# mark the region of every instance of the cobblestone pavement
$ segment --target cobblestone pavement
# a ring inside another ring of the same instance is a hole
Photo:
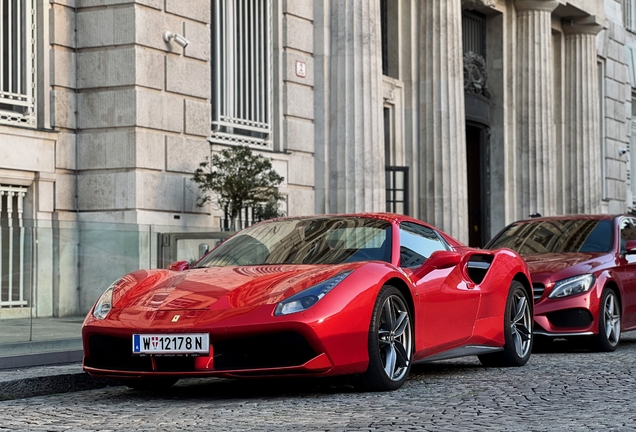
[[[414,367],[407,384],[398,391],[387,393],[361,393],[345,382],[287,380],[265,381],[235,381],[219,379],[183,380],[167,392],[150,394],[118,387],[0,402],[0,430],[58,431],[163,430],[264,431],[384,431],[388,430],[517,431],[586,431],[590,430],[621,431],[636,431],[636,333],[624,334],[618,351],[611,353],[593,353],[569,343],[558,341],[541,353],[534,352],[527,366],[519,368],[483,368],[474,357]]]

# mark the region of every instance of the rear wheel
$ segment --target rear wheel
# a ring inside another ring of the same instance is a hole
[[[132,389],[144,391],[154,391],[165,390],[173,386],[178,380],[178,378],[161,377],[163,378],[148,378],[132,379],[128,379],[124,381],[125,385]]]
[[[532,299],[528,294],[523,285],[517,281],[513,281],[509,290],[505,312],[504,321],[504,337],[505,343],[503,351],[479,356],[480,362],[486,366],[521,366],[527,363],[531,353],[533,340],[532,331],[533,320],[531,303]]]
[[[620,340],[621,324],[621,316],[620,303],[615,291],[610,288],[606,288],[603,292],[601,299],[601,307],[599,317],[599,332],[594,341],[594,347],[600,351],[609,352],[616,350]]]
[[[384,286],[381,290],[376,301],[370,325],[368,345],[369,355],[369,365],[367,371],[361,376],[362,382],[367,389],[375,391],[386,391],[400,388],[406,380],[411,366],[413,343],[413,332],[409,308],[403,295],[397,288],[390,286]]]

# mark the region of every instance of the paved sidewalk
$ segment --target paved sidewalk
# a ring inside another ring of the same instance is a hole
[[[121,385],[120,381],[101,378],[92,378],[82,370],[81,363],[74,363],[63,365],[39,366],[25,368],[0,370],[0,400],[18,399],[73,391],[77,391]]]

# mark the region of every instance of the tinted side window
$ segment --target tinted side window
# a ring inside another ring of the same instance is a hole
[[[419,266],[434,252],[438,250],[447,250],[447,248],[434,230],[420,225],[408,222],[403,222],[400,227],[400,267],[415,267]]]

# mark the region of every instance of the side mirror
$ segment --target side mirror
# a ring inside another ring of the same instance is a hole
[[[178,261],[173,263],[168,266],[168,270],[175,271],[181,271],[188,270],[190,267],[188,261]]]
[[[628,240],[626,243],[626,254],[636,254],[636,240]]]
[[[440,250],[432,253],[430,256],[414,273],[417,278],[421,278],[433,270],[447,268],[455,266],[460,263],[462,256],[460,253],[451,251]]]

